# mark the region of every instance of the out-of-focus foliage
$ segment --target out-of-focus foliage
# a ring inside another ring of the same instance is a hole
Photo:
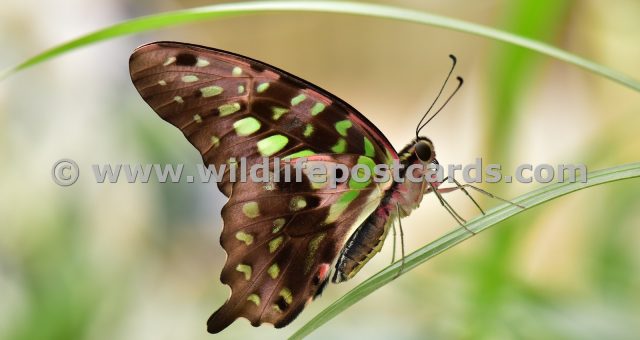
[[[0,155],[0,339],[206,339],[205,318],[225,300],[229,290],[217,280],[225,256],[218,243],[221,221],[218,213],[225,201],[212,184],[95,184],[91,163],[185,163],[188,170],[200,157],[177,130],[162,122],[141,100],[128,80],[128,56],[135,46],[153,40],[178,40],[218,47],[267,61],[322,86],[351,103],[381,128],[398,149],[408,142],[418,118],[431,101],[449,65],[447,54],[456,53],[466,85],[443,113],[424,130],[435,143],[440,161],[446,163],[468,163],[480,156],[511,168],[520,163],[585,163],[590,170],[638,160],[640,98],[635,92],[582,70],[502,44],[451,31],[388,21],[326,14],[290,13],[235,18],[187,25],[95,45],[14,75],[0,84]],[[635,338],[640,332],[640,214],[640,182],[626,181],[583,191],[528,212],[470,240],[383,288],[312,334],[313,338],[339,337],[348,334],[374,338]],[[403,1],[392,3],[484,24],[542,40],[640,79],[637,17],[640,7],[638,1]],[[0,38],[3,43],[0,64],[4,69],[52,45],[121,20],[160,11],[210,4],[203,1],[66,1],[48,2],[8,0],[0,13]],[[283,338],[364,278],[386,265],[391,258],[389,244],[352,282],[331,286],[288,328],[276,331],[268,326],[254,329],[241,319],[222,333],[222,337]],[[431,196],[404,223],[408,251],[415,249],[456,226]],[[52,183],[50,171],[54,161],[67,157],[77,160],[82,176],[74,186],[63,188]],[[483,188],[510,196],[533,189],[532,184],[483,184]],[[452,194],[451,201],[466,217],[476,213],[463,195]]]

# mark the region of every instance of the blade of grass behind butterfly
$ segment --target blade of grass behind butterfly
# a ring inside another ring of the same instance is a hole
[[[467,299],[475,302],[468,305],[466,321],[468,332],[480,338],[492,336],[501,331],[498,326],[504,318],[500,315],[504,309],[504,292],[509,289],[513,289],[514,282],[511,278],[510,270],[514,252],[518,249],[519,235],[527,229],[525,225],[530,225],[537,220],[527,213],[525,219],[521,216],[506,221],[504,227],[485,237],[481,256],[474,257],[471,262],[466,283],[470,282],[471,290]],[[499,163],[507,166],[511,163],[516,127],[520,105],[520,100],[534,78],[535,71],[539,69],[541,60],[538,55],[534,55],[514,46],[499,46],[491,59],[490,73],[487,77],[491,91],[487,94],[491,105],[488,110],[487,129],[484,135],[487,140],[486,153],[489,163]],[[509,3],[510,7],[506,12],[505,22],[507,30],[515,32],[520,35],[543,41],[547,41],[555,37],[562,28],[562,24],[569,8],[568,1],[540,0],[526,0]],[[501,190],[499,185],[494,190]]]

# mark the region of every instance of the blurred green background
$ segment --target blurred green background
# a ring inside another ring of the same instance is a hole
[[[29,69],[0,82],[0,306],[0,339],[206,339],[205,320],[230,294],[218,278],[225,256],[218,242],[224,198],[212,184],[96,184],[89,167],[95,163],[184,163],[188,173],[196,174],[191,164],[200,162],[199,155],[177,130],[160,120],[140,98],[128,79],[128,57],[135,46],[154,40],[186,41],[233,51],[279,66],[335,93],[365,114],[399,149],[408,142],[420,114],[429,106],[449,66],[448,53],[457,54],[465,86],[444,112],[423,131],[435,142],[440,162],[466,164],[480,156],[509,168],[521,163],[584,163],[591,170],[639,160],[640,95],[629,89],[569,65],[524,50],[478,37],[420,25],[332,14],[290,13],[241,17],[190,24],[100,43]],[[316,331],[310,338],[502,339],[506,338],[631,339],[640,337],[640,181],[631,180],[581,191],[519,215],[453,249],[387,285]],[[401,0],[376,2],[422,10],[483,24],[547,42],[640,79],[638,0],[526,1],[435,1]],[[121,20],[152,13],[215,3],[204,1],[65,0],[61,1],[7,0],[0,11],[0,67],[9,67],[51,46]],[[331,286],[289,326],[278,331],[267,325],[256,329],[240,319],[218,337],[283,338],[391,260],[391,243],[350,282]],[[407,251],[411,251],[455,227],[454,221],[430,196],[404,223]],[[50,168],[59,158],[73,158],[81,167],[80,181],[70,187],[59,187],[51,180]],[[484,189],[511,197],[540,186],[536,184],[484,184]],[[475,216],[473,205],[460,194],[448,197],[464,216]],[[499,203],[481,198],[484,207]]]

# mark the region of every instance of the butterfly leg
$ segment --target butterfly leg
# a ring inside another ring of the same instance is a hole
[[[394,263],[395,262],[396,248],[397,235],[396,231],[395,222],[392,222],[393,243],[392,252],[392,257],[390,265]]]
[[[475,235],[475,232],[472,231],[465,226],[466,220],[460,216],[442,196],[440,189],[435,188],[431,182],[427,182],[431,189],[434,193],[442,205],[463,229],[467,230],[471,234]],[[454,190],[446,191],[445,189],[444,193],[449,192]],[[459,190],[456,186],[455,190]]]
[[[470,199],[483,215],[486,215],[485,211],[483,210],[477,202],[469,193],[464,187],[464,186],[459,183],[455,178],[451,177],[451,180],[456,184],[456,188],[451,188],[455,190],[458,189],[464,192],[466,196]],[[447,177],[446,177],[442,180],[442,184],[443,183],[449,179],[448,175]]]
[[[401,263],[400,268],[396,274],[393,279],[396,279],[402,273],[404,269],[405,259],[404,238],[403,227],[402,229],[400,210],[399,205],[396,203],[398,222],[400,232],[401,250]]]
[[[487,196],[504,202],[520,208],[525,210],[525,207],[521,205],[512,202],[506,199],[502,198],[473,185],[469,184],[461,184],[453,178],[454,183],[456,183],[456,187],[446,188],[438,188],[437,191],[442,194],[442,193],[446,193],[458,190],[462,190],[470,197],[471,197],[465,189],[466,188],[470,188],[475,190]],[[476,202],[472,199],[478,208],[480,208]],[[483,214],[486,214],[481,210]]]

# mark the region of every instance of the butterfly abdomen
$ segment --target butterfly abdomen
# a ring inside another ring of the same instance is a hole
[[[380,251],[382,247],[392,221],[391,217],[395,215],[391,209],[389,203],[383,203],[389,199],[385,199],[381,205],[356,229],[347,242],[340,255],[336,264],[336,270],[331,282],[337,283],[351,279],[368,261]]]

